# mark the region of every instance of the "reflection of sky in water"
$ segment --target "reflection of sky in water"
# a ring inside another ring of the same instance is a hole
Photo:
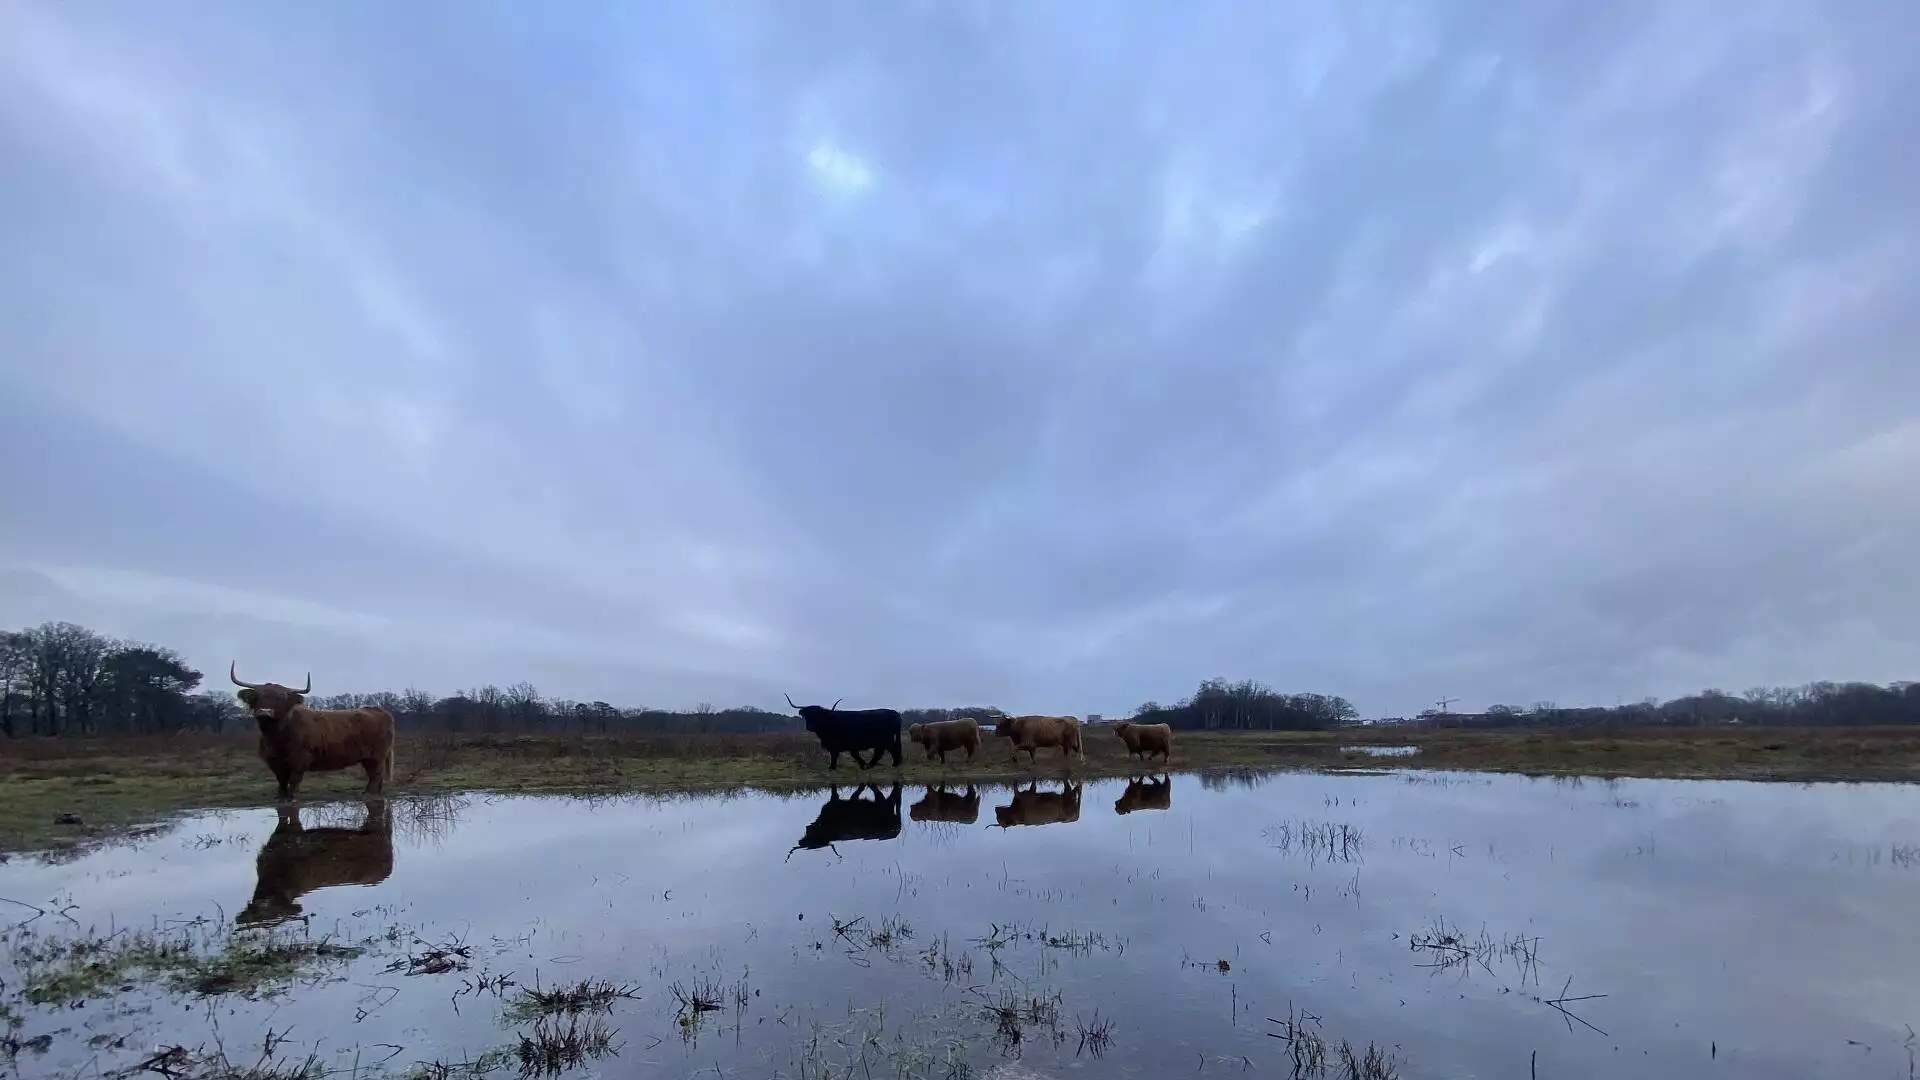
[[[1920,952],[1920,868],[1891,859],[1892,845],[1920,841],[1920,791],[1888,785],[1799,786],[1665,781],[1563,782],[1507,777],[1283,774],[1253,787],[1174,776],[1171,809],[1116,814],[1123,781],[1085,784],[1078,820],[1032,827],[991,827],[1010,790],[984,786],[975,823],[910,821],[921,787],[903,789],[900,837],[792,852],[827,795],[603,801],[476,796],[441,833],[423,832],[396,809],[394,873],[378,886],[319,889],[300,898],[316,932],[358,938],[400,921],[431,941],[454,935],[475,947],[474,970],[510,971],[523,984],[599,976],[640,983],[643,1000],[615,1008],[625,1048],[609,1075],[654,1064],[675,1075],[716,1066],[766,1076],[805,1035],[806,1024],[884,1002],[896,1020],[923,1008],[968,1017],[966,986],[987,981],[987,954],[967,943],[1000,922],[1103,934],[1120,949],[1077,955],[1025,944],[1002,951],[1009,969],[1038,989],[1062,991],[1067,1025],[1098,1010],[1117,1022],[1116,1045],[1103,1061],[1079,1060],[1076,1075],[1163,1074],[1221,1057],[1277,1069],[1282,1048],[1263,1019],[1299,1005],[1323,1017],[1327,1036],[1400,1045],[1412,1076],[1519,1076],[1536,1048],[1543,1077],[1695,1076],[1710,1068],[1761,1077],[1904,1075],[1903,1025],[1920,1018],[1920,987],[1908,974]],[[124,926],[205,914],[232,919],[255,890],[255,851],[275,826],[271,809],[201,816],[136,849],[109,849],[60,867],[17,861],[0,868],[0,895],[38,901],[71,893],[80,921]],[[506,1039],[494,1001],[450,1000],[462,975],[408,977],[383,971],[389,955],[354,964],[346,981],[302,991],[273,1021],[328,1035],[328,1048],[387,1042],[408,1047],[396,1063],[477,1053]],[[1539,985],[1520,981],[1513,965],[1434,974],[1406,939],[1441,918],[1467,933],[1539,938]],[[953,951],[973,953],[974,974],[949,986],[922,964],[848,955],[830,920],[900,915],[916,930],[909,953],[949,935]],[[736,1036],[724,1014],[691,1049],[676,1036],[667,984],[700,972],[758,989]],[[98,1001],[77,1013],[32,1015],[23,1034],[61,1026],[120,1032],[144,1024],[130,1046],[150,1046],[170,1027],[205,1030],[205,1012],[189,1003],[117,1019]],[[1316,858],[1312,845],[1277,846],[1280,825],[1347,823],[1365,834],[1358,859]],[[1570,994],[1607,994],[1575,1009],[1607,1035],[1567,1024],[1533,996],[1552,997],[1572,975]],[[1073,1038],[1059,1049],[1028,1041],[1025,1062],[1044,1074],[1074,1062]],[[224,1039],[245,1042],[272,1006],[246,1006],[222,1019]],[[360,803],[305,810],[307,824],[358,824]],[[76,1065],[92,1055],[77,1039],[30,1067]]]

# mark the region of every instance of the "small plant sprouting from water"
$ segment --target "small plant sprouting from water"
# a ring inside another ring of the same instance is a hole
[[[523,987],[506,1008],[503,1015],[511,1023],[523,1023],[547,1016],[609,1012],[616,1001],[637,999],[640,995],[636,986],[589,978],[578,982],[563,984],[551,988]]]
[[[387,971],[401,973],[407,976],[433,975],[467,970],[473,950],[460,939],[451,937],[438,943],[429,943],[415,936],[412,941],[407,955],[397,958],[388,965]]]
[[[1076,1028],[1079,1040],[1076,1056],[1082,1051],[1095,1058],[1102,1057],[1112,1042],[1114,1025],[1111,1019],[1102,1017],[1097,1008],[1090,1020],[1082,1020],[1076,1016]]]
[[[1440,917],[1428,929],[1409,935],[1409,947],[1415,951],[1426,951],[1432,958],[1432,962],[1421,965],[1438,971],[1458,970],[1465,974],[1476,964],[1492,975],[1497,975],[1492,965],[1497,960],[1512,963],[1522,986],[1531,981],[1538,986],[1538,956],[1539,938],[1516,935],[1495,939],[1483,927],[1476,938],[1470,938]]]
[[[230,1058],[222,1045],[191,1050],[180,1044],[162,1047],[139,1063],[108,1075],[119,1077],[151,1072],[171,1080],[323,1080],[331,1072],[313,1051],[298,1059],[283,1057],[279,1050],[288,1034],[267,1028],[258,1057],[250,1064]]]
[[[1336,1044],[1330,1043],[1320,1034],[1321,1018],[1301,1010],[1296,1012],[1290,1002],[1287,1019],[1268,1018],[1268,1022],[1278,1026],[1279,1030],[1267,1032],[1269,1036],[1282,1040],[1286,1045],[1291,1080],[1316,1080],[1331,1076],[1337,1080],[1397,1080],[1401,1063],[1396,1056],[1384,1048],[1369,1042],[1364,1051],[1356,1051],[1349,1040],[1343,1038]]]
[[[688,1019],[707,1012],[718,1011],[722,1008],[723,996],[717,981],[707,978],[697,977],[687,981],[677,981],[669,986],[669,992],[676,1003],[677,1014],[683,1023]]]
[[[1060,1005],[1063,997],[1057,990],[1050,996],[1019,993],[1009,989],[1004,989],[985,1006],[986,1017],[995,1023],[993,1042],[1002,1053],[1009,1056],[1015,1055],[1023,1044],[1028,1030],[1034,1029],[1044,1032],[1056,1047],[1064,1042],[1066,1036],[1060,1025]]]
[[[1348,823],[1300,819],[1270,826],[1262,830],[1262,837],[1273,847],[1283,853],[1297,852],[1306,856],[1310,863],[1322,860],[1348,862],[1359,857],[1364,841],[1364,831]]]
[[[543,1018],[536,1022],[531,1032],[522,1033],[515,1051],[521,1078],[553,1076],[609,1054],[617,1055],[617,1049],[613,1044],[614,1032],[601,1017],[574,1014],[567,1017],[563,1025],[554,1018]]]

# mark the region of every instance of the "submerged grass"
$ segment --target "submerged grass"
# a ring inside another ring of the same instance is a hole
[[[270,934],[229,934],[202,919],[168,928],[50,936],[20,925],[0,936],[12,964],[21,976],[21,998],[31,1005],[76,1006],[89,1000],[112,997],[131,987],[137,979],[159,980],[176,992],[208,996],[231,994],[257,996],[285,991],[304,978],[322,976],[327,969],[360,956],[365,948],[326,939]]]
[[[1320,732],[1179,732],[1171,771],[1237,775],[1269,768],[1378,767],[1651,777],[1840,780],[1908,779],[1920,773],[1920,728],[1724,728],[1594,729],[1571,732],[1355,729]],[[1016,780],[1065,774],[1069,767],[1049,751],[1034,765],[1011,763],[1005,741],[992,737],[974,764],[926,762],[919,748],[908,745],[903,766],[829,771],[815,739],[802,733],[719,735],[457,735],[403,734],[397,747],[395,793],[420,794],[474,790],[551,793],[681,791],[738,786],[781,787],[862,780],[915,782]],[[181,810],[267,804],[273,787],[249,736],[182,735],[85,739],[11,739],[0,759],[0,852],[76,845]],[[1071,762],[1074,776],[1131,776],[1140,770],[1112,733],[1096,726],[1086,733],[1087,762]],[[355,772],[308,776],[302,797],[319,800],[357,794],[365,779]],[[1364,751],[1381,745],[1412,745],[1418,753],[1381,759]]]

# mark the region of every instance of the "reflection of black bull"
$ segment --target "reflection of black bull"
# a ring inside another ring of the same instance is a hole
[[[329,827],[304,828],[297,805],[278,806],[278,824],[256,855],[257,884],[251,899],[236,917],[237,926],[271,925],[302,916],[299,898],[317,889],[348,885],[375,885],[388,879],[394,862],[391,814],[385,798],[365,799],[366,815],[359,828]]]
[[[909,808],[909,817],[915,821],[949,822],[971,824],[978,819],[981,799],[974,785],[969,783],[964,793],[948,791],[940,787],[929,787],[922,798]]]
[[[795,850],[815,850],[848,840],[890,840],[898,837],[902,830],[901,815],[902,793],[900,784],[894,783],[887,794],[882,795],[877,785],[858,785],[850,797],[842,798],[838,786],[832,787],[830,797],[821,807],[814,821],[807,826],[800,841],[788,852],[788,859]],[[871,798],[863,797],[861,793],[869,789],[874,793]]]

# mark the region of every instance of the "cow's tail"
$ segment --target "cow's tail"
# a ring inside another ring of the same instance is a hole
[[[396,740],[390,739],[384,755],[383,766],[383,789],[394,782],[394,744]]]

